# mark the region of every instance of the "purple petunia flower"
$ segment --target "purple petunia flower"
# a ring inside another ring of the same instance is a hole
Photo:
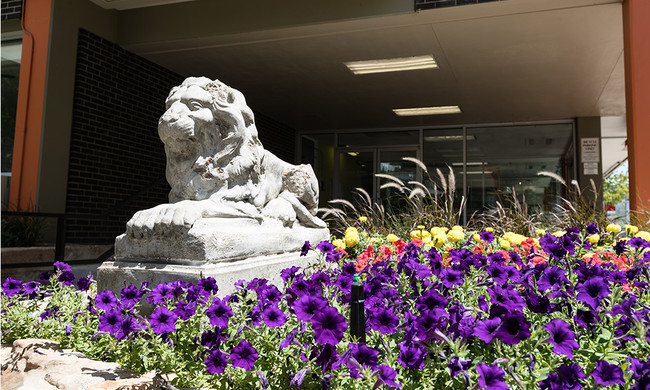
[[[378,383],[383,384],[388,386],[398,388],[402,386],[395,381],[398,372],[385,363],[377,367],[378,375]]]
[[[331,242],[327,241],[321,241],[316,247],[316,249],[320,250],[322,253],[326,254],[331,252],[336,251],[336,248]]]
[[[58,313],[58,306],[54,306],[53,308],[48,308],[42,313],[39,316],[42,322],[43,321],[44,321],[52,317],[52,318],[56,316]]]
[[[492,390],[506,390],[510,388],[506,383],[504,377],[505,377],[505,373],[501,367],[494,365],[489,365],[482,363],[478,363],[476,369],[479,374],[478,383],[481,388]]]
[[[646,248],[650,247],[650,243],[640,237],[635,236],[628,240],[627,244],[632,247],[635,248]]]
[[[120,325],[114,335],[119,342],[129,337],[130,334],[140,331],[144,327],[134,317],[130,316],[125,316],[121,322]]]
[[[66,263],[59,261],[56,262],[55,261],[53,265],[55,269],[63,273],[64,272],[70,272],[72,271],[71,266]]]
[[[58,281],[64,286],[69,286],[74,285],[75,275],[70,271],[63,271],[58,277]]]
[[[398,356],[398,361],[403,367],[408,368],[412,370],[418,370],[423,368],[425,363],[425,358],[428,352],[423,346],[416,345],[412,343],[403,342],[399,344],[400,346],[400,352]]]
[[[210,293],[215,294],[218,292],[218,286],[215,279],[212,277],[206,277],[208,278],[201,279],[197,281],[197,285],[199,286],[209,295]]]
[[[538,289],[543,292],[549,290],[553,291],[557,291],[561,289],[564,283],[569,284],[569,282],[565,275],[565,271],[556,266],[547,266],[544,270],[542,275],[537,282]]]
[[[416,307],[420,312],[424,312],[436,308],[445,308],[448,304],[448,300],[434,289],[431,288],[423,292],[421,296],[416,299]]]
[[[5,295],[9,297],[19,294],[23,291],[23,283],[21,280],[10,277],[5,279],[2,285],[2,289]]]
[[[503,288],[497,285],[492,286],[488,287],[488,292],[491,298],[492,306],[499,305],[508,310],[506,311],[522,310],[526,304],[520,293],[513,288],[515,287],[509,286]]]
[[[477,322],[473,334],[481,340],[486,343],[491,342],[501,325],[501,319],[498,317],[494,317],[496,318],[483,320]]]
[[[282,325],[286,322],[286,317],[285,313],[281,310],[274,304],[268,306],[262,311],[261,315],[264,322],[267,326],[273,328],[278,327]]]
[[[132,285],[130,285],[121,289],[120,294],[121,307],[126,308],[130,308],[136,305],[141,300],[143,293],[139,289]]]
[[[246,370],[251,370],[253,367],[258,357],[258,353],[256,349],[252,345],[252,344],[242,339],[238,344],[238,345],[231,349],[230,354],[230,358],[233,366],[242,368]]]
[[[320,295],[315,295],[307,294],[304,295],[294,303],[293,308],[295,312],[297,318],[302,321],[310,321],[316,313],[324,309],[327,305],[327,301]]]
[[[112,290],[106,290],[96,294],[95,299],[95,308],[103,310],[109,310],[117,307],[118,302]]]
[[[89,289],[91,285],[94,281],[92,275],[93,274],[88,274],[87,277],[83,277],[79,278],[77,282],[77,286],[78,290],[82,291],[86,291]]]
[[[378,331],[382,334],[391,334],[395,332],[396,328],[399,323],[399,319],[391,309],[384,307],[373,308],[375,309],[368,308],[368,325],[370,329]]]
[[[196,313],[196,302],[186,302],[180,301],[175,304],[173,311],[182,320],[187,320]]]
[[[41,283],[35,281],[31,281],[23,284],[24,293],[29,299],[33,299],[37,297],[39,293]]]
[[[610,294],[609,288],[606,281],[601,276],[590,276],[584,283],[578,284],[576,289],[577,293],[576,299],[595,310],[600,304],[601,300]]]
[[[224,371],[228,364],[228,355],[221,351],[220,349],[209,351],[208,355],[204,361],[206,368],[207,372],[211,374],[220,374]]]
[[[314,332],[314,341],[320,344],[328,344],[335,345],[339,343],[348,327],[345,317],[339,313],[337,309],[328,306],[314,315],[311,321]]]
[[[350,344],[349,347],[351,351],[351,357],[355,359],[357,363],[363,366],[368,367],[374,370],[378,366],[378,361],[379,351],[373,348],[369,347],[364,343],[357,343],[353,344]],[[351,360],[348,360],[347,365],[353,378],[361,378],[360,374],[357,369],[357,366],[354,365]]]
[[[625,253],[627,242],[628,241],[623,240],[619,240],[613,247],[614,250],[618,257]]]
[[[452,379],[459,373],[468,370],[472,365],[472,359],[464,359],[454,356],[450,358],[448,365]]]
[[[492,232],[486,231],[484,231],[479,234],[481,240],[488,243],[489,245],[493,240],[494,242],[494,236]]]
[[[118,330],[121,324],[123,318],[121,312],[115,309],[110,309],[105,312],[99,317],[99,321],[98,330],[101,331],[110,333],[114,335]]]
[[[178,315],[166,308],[161,306],[156,308],[150,316],[148,320],[152,330],[157,334],[164,334],[169,333],[174,331],[176,327],[176,322],[178,318]]]
[[[526,320],[524,314],[518,311],[514,311],[501,317],[502,323],[498,330],[496,331],[495,336],[504,343],[510,345],[515,345],[524,340],[530,337],[530,322]]]
[[[588,224],[585,231],[587,235],[590,235],[597,234],[599,231],[597,224],[593,223],[588,223]]]
[[[625,384],[624,375],[622,369],[618,366],[611,364],[604,360],[599,360],[596,364],[596,368],[592,371],[590,375],[595,379],[595,383],[598,385],[606,386],[618,384]]]
[[[575,339],[575,333],[571,331],[571,325],[560,319],[554,319],[543,327],[550,333],[550,341],[553,346],[553,353],[567,356],[569,359],[573,359],[573,350],[578,349],[579,345]]]
[[[310,369],[302,369],[297,372],[293,377],[290,382],[290,386],[294,386],[298,388],[301,386],[307,373],[311,371]]]
[[[304,245],[302,246],[300,256],[306,256],[311,248],[310,242],[309,241],[305,241]]]
[[[166,283],[160,283],[152,290],[150,295],[147,298],[148,303],[153,304],[161,304],[166,302],[164,301],[170,301],[174,299],[174,291],[173,287]]]
[[[336,351],[336,347],[332,345],[326,344],[322,348],[321,352],[316,358],[315,363],[322,368],[323,372],[330,370],[339,357]]]
[[[211,325],[218,327],[223,327],[228,325],[229,318],[233,316],[232,310],[225,302],[218,298],[214,298],[212,304],[205,312],[209,320]]]
[[[281,272],[281,277],[286,285],[287,284],[290,283],[289,282],[301,268],[297,266],[291,266],[293,267],[283,269]]]
[[[447,288],[452,288],[453,286],[463,284],[464,280],[462,276],[462,272],[455,270],[451,268],[446,268],[441,271],[439,275],[439,279],[443,286]]]

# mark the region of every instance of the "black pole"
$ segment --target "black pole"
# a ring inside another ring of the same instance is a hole
[[[353,282],[351,288],[351,302],[350,325],[350,334],[358,339],[359,342],[366,343],[366,330],[365,315],[364,302],[365,296],[363,288],[363,284],[359,281],[358,275],[353,275]]]

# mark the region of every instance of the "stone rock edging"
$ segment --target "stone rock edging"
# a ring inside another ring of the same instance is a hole
[[[90,359],[81,353],[66,349],[62,349],[56,341],[37,339],[19,339],[10,344],[2,344],[2,363],[1,386],[3,390],[31,390],[35,389],[84,390],[141,390],[160,389],[171,390],[175,388],[168,384],[164,378],[154,372],[141,375],[121,367],[116,363],[103,362]]]

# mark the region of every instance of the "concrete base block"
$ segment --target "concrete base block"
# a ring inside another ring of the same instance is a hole
[[[139,287],[141,282],[145,280],[149,281],[151,289],[159,283],[181,280],[194,283],[201,278],[214,277],[219,287],[218,295],[222,297],[235,291],[233,284],[240,280],[248,281],[254,278],[265,278],[280,288],[283,282],[280,274],[283,269],[294,266],[305,267],[316,262],[317,256],[314,252],[302,257],[299,251],[283,254],[263,256],[228,262],[206,263],[199,265],[165,264],[155,260],[136,262],[119,260],[105,262],[98,268],[98,292],[109,289],[117,293],[126,285],[134,285]]]
[[[143,262],[174,264],[199,265],[205,263],[227,262],[235,260],[299,251],[307,240],[314,245],[329,238],[329,230],[325,228],[307,228],[302,226],[284,227],[278,220],[266,219],[262,222],[248,218],[204,218],[196,221],[190,230],[184,232],[182,229],[172,230],[166,235],[153,235],[146,237],[134,237],[124,234],[116,238],[115,249],[115,259],[120,261]]]

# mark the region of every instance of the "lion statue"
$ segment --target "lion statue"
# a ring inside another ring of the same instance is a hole
[[[137,212],[127,224],[127,234],[136,237],[146,237],[152,235],[167,235],[179,228],[189,230],[199,218],[228,217],[240,217],[256,219],[260,221],[274,220],[289,228],[298,223],[304,227],[323,228],[327,225],[315,216],[319,197],[318,183],[311,165],[293,165],[283,161],[263,148],[259,139],[252,110],[247,105],[243,94],[219,81],[201,77],[189,77],[179,86],[173,88],[166,100],[166,111],[160,118],[158,128],[159,135],[165,146],[167,160],[166,177],[171,187],[169,198],[170,203]]]

